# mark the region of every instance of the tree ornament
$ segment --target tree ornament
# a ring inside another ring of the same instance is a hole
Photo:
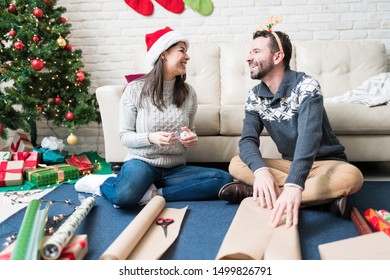
[[[0,122],[0,133],[1,135],[4,131],[3,123],[2,125]]]
[[[11,29],[8,34],[13,37],[16,35],[16,31],[13,29]]]
[[[204,16],[209,16],[213,11],[214,7],[212,2],[210,1],[212,0],[183,0],[185,4],[195,11]]]
[[[65,39],[61,36],[56,40],[58,46],[61,48],[64,48],[66,45],[67,44]]]
[[[158,3],[167,10],[172,12],[178,14],[182,13],[184,10],[184,5],[185,7],[183,0],[156,0],[157,4]]]
[[[74,116],[72,112],[67,112],[69,113],[66,113],[65,117],[68,121],[72,121],[74,118]]]
[[[16,12],[16,6],[13,4],[9,4],[8,9],[9,12],[12,13]]]
[[[39,42],[40,38],[36,35],[35,36],[34,34],[32,39],[34,43],[35,43]]]
[[[14,43],[14,48],[17,50],[23,50],[24,46],[24,43],[22,41],[18,40]]]
[[[64,49],[68,51],[72,51],[72,46],[68,44],[67,44]]]
[[[37,110],[42,112],[43,110],[42,106],[37,106],[36,108]]]
[[[43,69],[44,68],[44,64],[42,60],[38,59],[33,59],[32,61],[31,59],[30,66],[37,71],[39,71]]]
[[[51,4],[51,0],[44,0],[44,1],[49,7]]]
[[[60,22],[64,24],[65,23],[67,22],[67,19],[63,17],[61,17],[60,20]]]
[[[58,104],[63,100],[61,98],[57,96],[54,100],[55,103]]]
[[[76,81],[80,83],[84,81],[85,80],[85,76],[83,72],[79,71],[76,73]]]
[[[141,14],[145,16],[149,16],[153,13],[154,9],[153,2],[152,4],[151,0],[125,0],[125,3],[138,13]]]
[[[76,145],[78,141],[78,137],[72,133],[70,133],[70,134],[67,138],[67,143],[70,145]]]
[[[33,12],[33,16],[34,16],[38,19],[42,17],[43,16],[43,12],[42,10],[38,8],[34,8]]]

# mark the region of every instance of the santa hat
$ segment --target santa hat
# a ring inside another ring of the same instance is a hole
[[[167,26],[163,29],[158,30],[153,33],[146,34],[145,38],[147,49],[147,54],[146,56],[148,65],[153,68],[160,55],[163,52],[173,45],[177,43],[182,41],[186,44],[187,50],[189,47],[189,41],[184,36]]]

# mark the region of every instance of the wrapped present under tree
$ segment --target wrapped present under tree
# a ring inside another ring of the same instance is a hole
[[[77,168],[68,164],[58,164],[42,167],[38,167],[34,169],[27,169],[25,172],[25,179],[39,186],[55,184],[66,181],[67,180],[71,180],[79,178],[79,173]]]

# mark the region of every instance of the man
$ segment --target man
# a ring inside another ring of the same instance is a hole
[[[278,226],[283,215],[286,214],[286,228],[298,224],[299,206],[328,205],[336,214],[343,215],[347,196],[358,191],[363,183],[363,177],[359,169],[348,163],[343,147],[333,132],[323,105],[323,98],[320,85],[314,78],[304,73],[291,70],[289,64],[291,58],[292,46],[288,35],[280,31],[263,30],[254,32],[251,50],[246,60],[250,68],[251,78],[262,81],[250,91],[246,100],[242,135],[239,144],[239,155],[232,159],[229,166],[229,171],[237,181],[228,184],[220,189],[219,198],[234,203],[239,203],[243,199],[251,195],[262,206],[272,210],[269,224],[273,227]],[[266,129],[282,156],[282,159],[264,159],[259,150],[261,131]]]

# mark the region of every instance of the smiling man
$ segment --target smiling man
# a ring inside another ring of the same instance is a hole
[[[251,50],[246,60],[250,69],[251,78],[262,81],[249,92],[246,100],[242,134],[239,144],[239,155],[232,159],[229,166],[229,171],[236,180],[222,187],[219,193],[219,198],[234,203],[239,203],[248,196],[252,196],[261,206],[272,210],[269,224],[273,227],[277,227],[285,214],[287,226],[297,225],[300,206],[322,205],[339,216],[344,215],[347,196],[358,191],[363,184],[363,176],[356,167],[348,163],[344,148],[333,132],[324,107],[320,84],[315,78],[302,72],[291,71],[289,64],[292,52],[292,46],[288,35],[282,32],[269,30],[262,30],[254,32]],[[260,149],[260,135],[265,128],[282,155],[282,159],[271,159],[263,158]]]

